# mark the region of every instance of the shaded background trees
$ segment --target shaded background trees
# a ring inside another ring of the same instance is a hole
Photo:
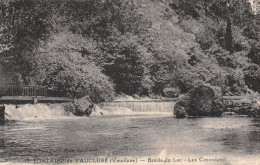
[[[28,85],[30,82],[29,77],[33,75],[33,73],[35,66],[35,61],[38,60],[34,58],[35,52],[34,50],[38,48],[40,42],[45,40],[49,34],[49,30],[51,27],[50,19],[51,15],[48,9],[50,4],[46,3],[38,3],[32,0],[26,1],[11,1],[5,4],[1,4],[1,31],[2,35],[1,40],[1,44],[6,45],[5,51],[1,53],[1,61],[3,64],[14,72],[19,74],[21,78],[23,83]]]
[[[77,98],[88,96],[92,102],[99,102],[110,98],[116,93],[148,95],[163,95],[164,88],[171,87],[185,93],[202,83],[208,83],[212,85],[221,87],[223,94],[243,94],[250,83],[252,76],[249,67],[254,63],[259,65],[259,16],[252,13],[249,4],[244,1],[238,1],[212,0],[208,1],[182,0],[165,1],[160,3],[156,1],[116,0],[97,1],[93,0],[74,1],[70,0],[60,1],[48,1],[31,0],[27,1],[15,0],[17,1],[1,2],[0,7],[1,26],[0,31],[0,57],[1,64],[16,75],[19,82],[23,84],[37,84],[46,85],[57,95],[68,95]],[[258,92],[258,87],[252,88]]]

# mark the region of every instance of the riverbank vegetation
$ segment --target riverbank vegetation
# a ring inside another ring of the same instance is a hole
[[[212,0],[208,1],[186,0],[143,1],[135,0],[107,0],[103,1],[87,0],[42,1],[38,0],[3,0],[0,4],[0,61],[6,71],[12,75],[12,81],[22,84],[36,84],[48,86],[50,95],[57,96],[71,96],[78,102],[84,98],[90,104],[111,100],[117,94],[137,95],[153,97],[166,96],[165,89],[172,88],[179,93],[185,94],[202,84],[209,84],[214,88],[220,89],[221,95],[243,95],[260,91],[259,62],[260,19],[259,15],[253,14],[250,3],[242,0]]]

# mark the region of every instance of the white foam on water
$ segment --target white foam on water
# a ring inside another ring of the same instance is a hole
[[[36,126],[34,127],[29,127],[17,129],[12,129],[12,131],[18,131],[31,130],[42,130],[46,128],[47,127],[40,126]]]
[[[37,121],[49,119],[66,119],[70,118],[67,113],[66,114],[62,104],[27,104],[23,105],[20,105],[17,109],[15,105],[4,105],[6,106],[6,110],[5,111],[7,115],[6,114],[6,119],[10,120],[23,121]],[[172,116],[172,111],[134,111],[129,108],[123,107],[104,106],[102,109],[100,107],[96,106],[94,110],[91,114],[90,116],[123,116],[144,115],[149,116],[154,115],[158,116],[161,115]],[[36,128],[31,128],[34,129]]]
[[[6,110],[5,111],[7,115],[6,116],[7,119],[12,120],[22,121],[25,120],[35,120],[54,119],[58,119],[67,118],[66,114],[62,105],[60,104],[24,104],[26,105],[22,105],[17,108],[16,107],[15,105],[4,105],[6,106]]]
[[[168,112],[173,112],[174,108],[175,102],[170,102],[164,101],[160,102],[156,101],[148,101],[144,102],[140,101],[120,101],[118,102],[108,102],[104,103],[105,107],[117,107],[130,109],[134,112],[146,112],[144,113],[150,112],[154,113],[155,112],[163,112],[161,113]]]
[[[102,107],[102,110],[100,107],[96,106],[95,110],[92,112],[90,116],[103,116],[101,115],[108,116],[125,116],[142,115],[147,115],[147,116],[151,115],[155,115],[172,116],[173,113],[172,112],[152,111],[142,111],[140,112],[131,110],[131,109],[125,107],[121,107],[107,106]]]

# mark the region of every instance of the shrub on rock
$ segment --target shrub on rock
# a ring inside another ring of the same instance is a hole
[[[215,98],[213,106],[211,110],[211,111],[210,115],[213,116],[221,116],[221,115],[224,111],[225,110],[225,106],[223,102],[223,101],[218,98]]]
[[[94,106],[94,104],[90,102],[90,101],[89,97],[84,97],[80,99],[75,99],[73,103],[69,103],[63,104],[65,112],[75,114],[73,115],[80,116],[88,116],[92,113]]]
[[[181,107],[181,102],[179,102],[175,104],[174,109],[174,114],[176,117],[177,118],[184,118],[188,115],[186,115],[186,111],[184,107],[182,105]]]
[[[89,98],[88,97],[84,97],[80,99],[76,99],[74,102],[75,110],[75,115],[80,116],[89,116],[91,114],[93,106],[93,103],[91,103]]]

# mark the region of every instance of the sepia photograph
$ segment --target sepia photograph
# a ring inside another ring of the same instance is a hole
[[[0,165],[79,165],[83,164],[102,165],[260,165],[260,0],[0,0]]]

